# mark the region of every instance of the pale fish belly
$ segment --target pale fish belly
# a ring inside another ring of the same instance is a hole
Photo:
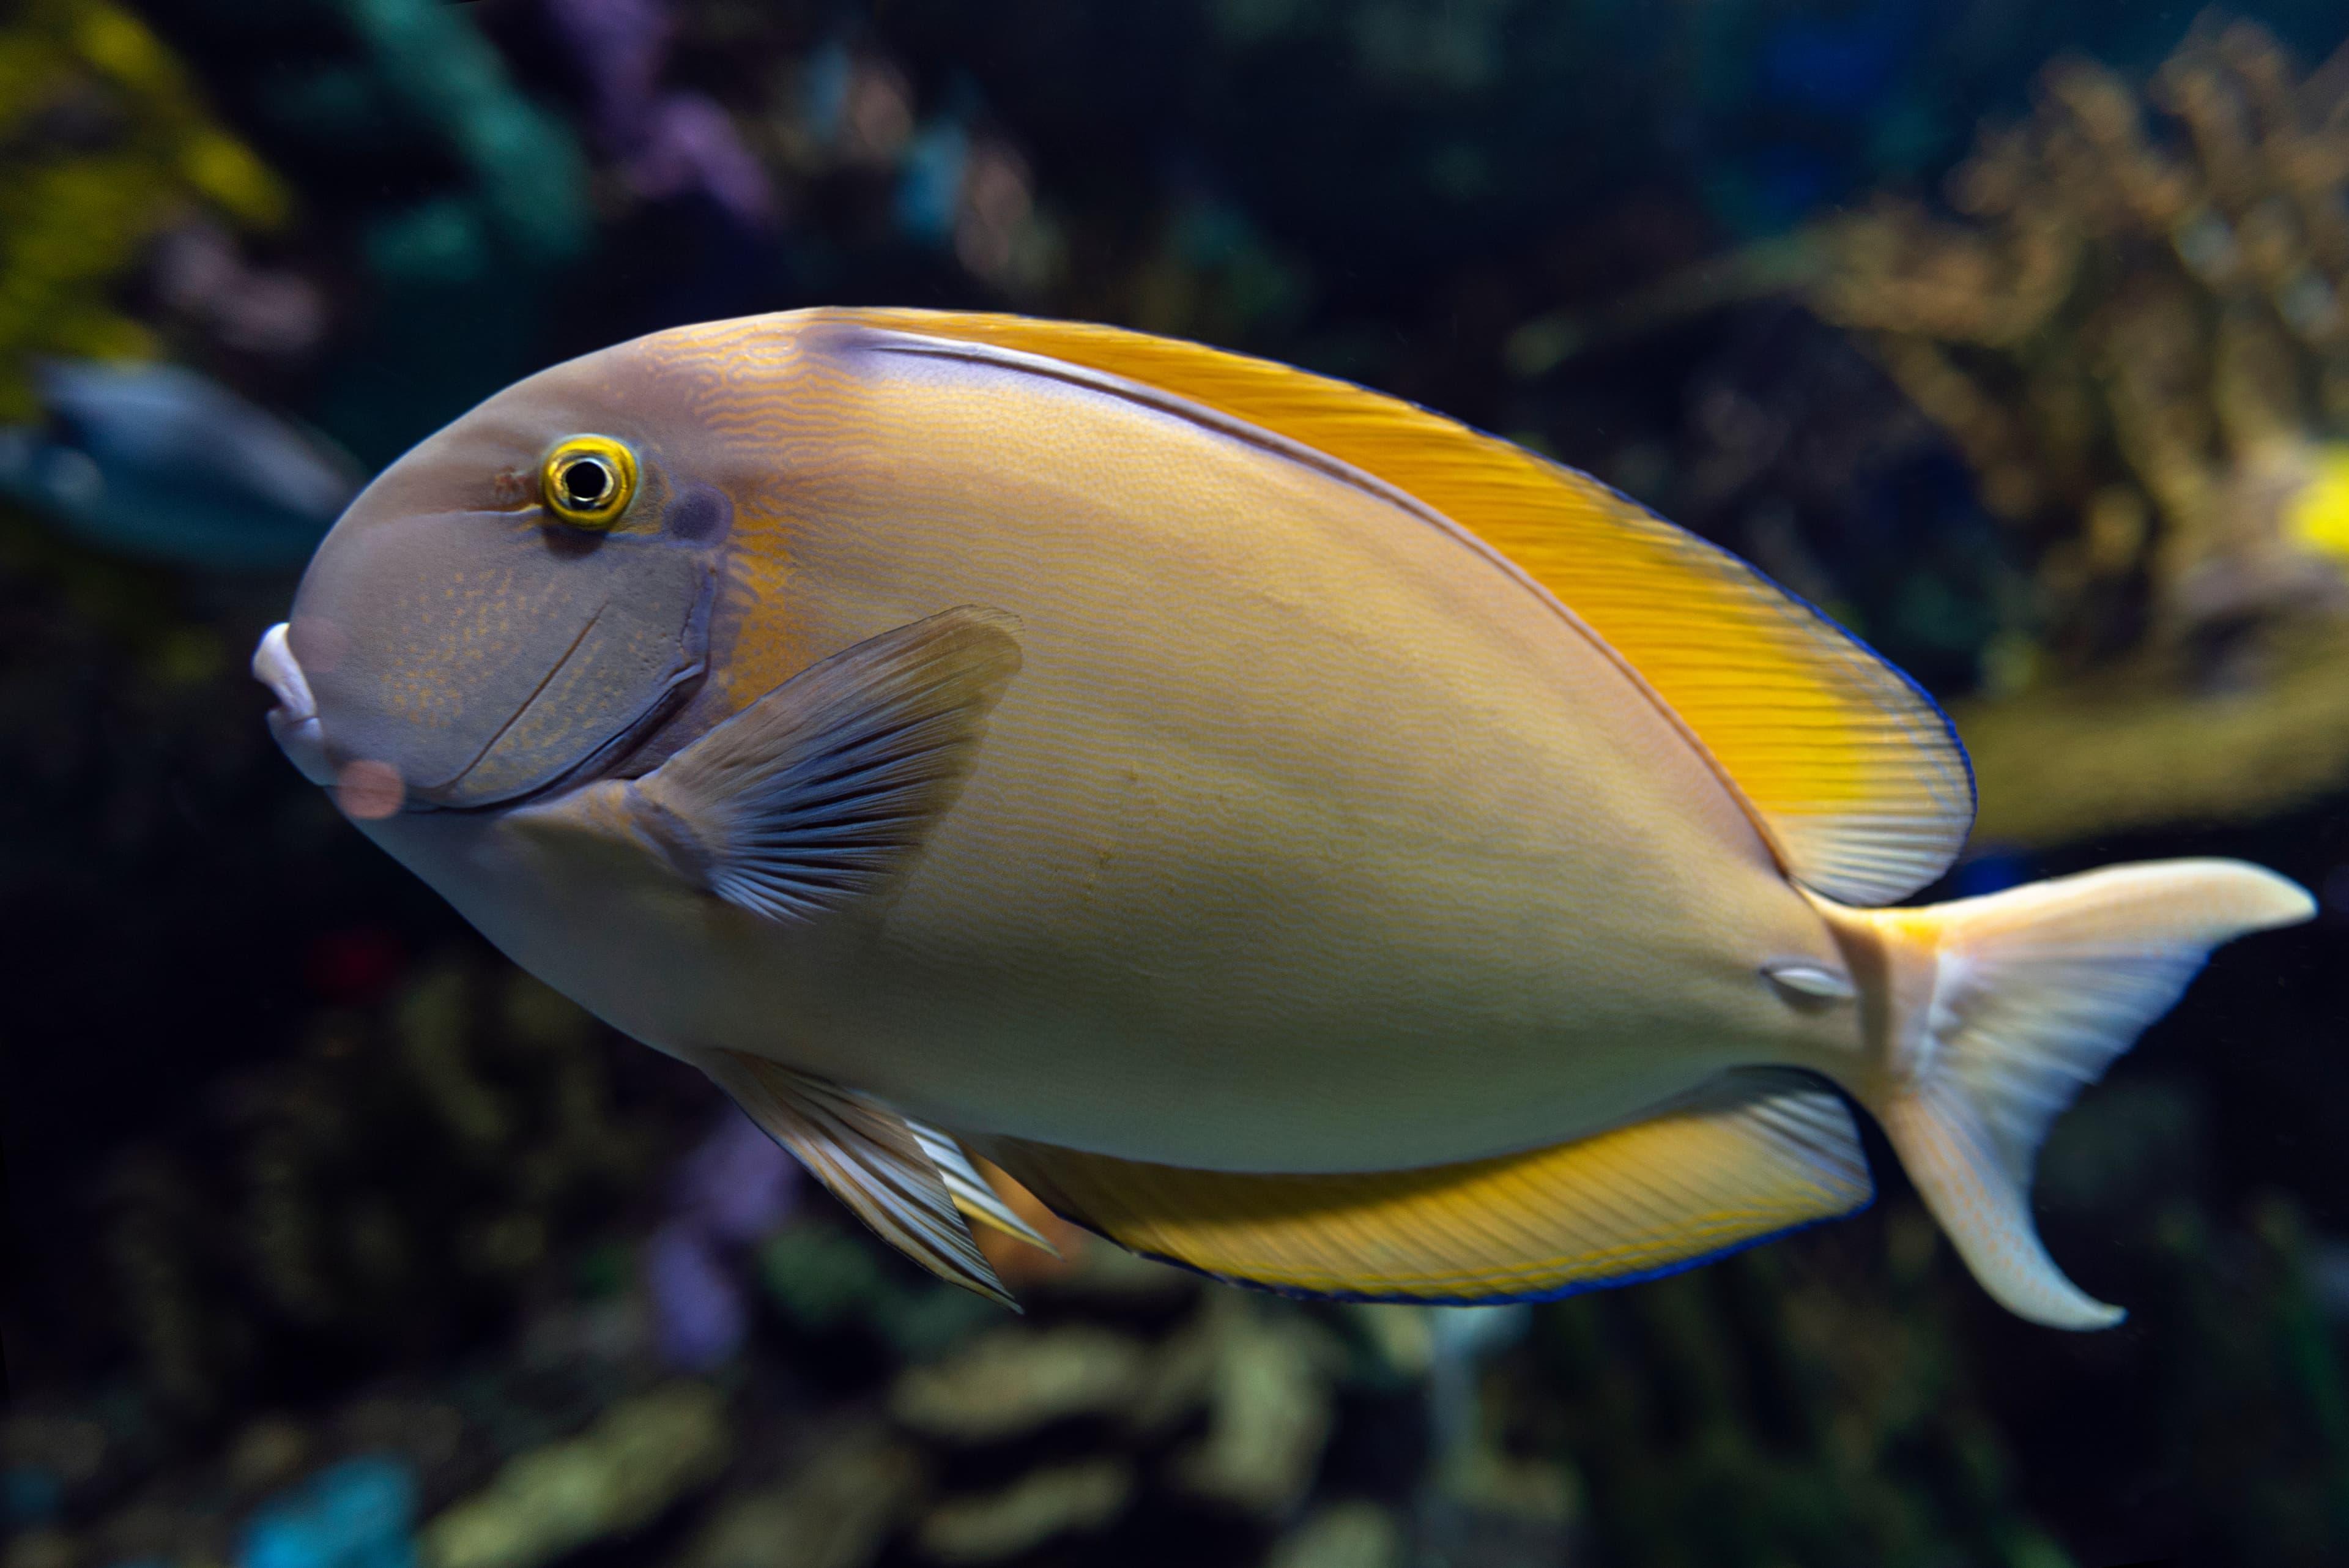
[[[1339,1169],[1427,1163],[1552,1142],[1619,1118],[1727,1064],[1829,1051],[1758,976],[1770,959],[1835,960],[1824,926],[1781,878],[1739,806],[1667,718],[1542,596],[1457,533],[1328,469],[1119,397],[994,367],[845,348],[801,368],[812,384],[781,396],[824,407],[827,440],[796,446],[784,478],[794,616],[823,651],[961,603],[1016,613],[1026,662],[994,719],[973,779],[905,881],[870,918],[795,933],[726,918],[640,939],[661,957],[659,1044],[750,1050],[869,1089],[941,1123],[1163,1161],[1239,1169]]]

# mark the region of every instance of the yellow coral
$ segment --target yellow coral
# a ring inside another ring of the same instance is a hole
[[[1948,185],[1953,217],[1889,198],[1816,233],[1822,266],[1808,293],[1823,317],[1864,333],[1916,406],[1944,427],[1977,472],[1982,499],[2040,555],[2040,598],[2057,665],[2115,654],[2143,623],[2180,648],[2199,627],[2289,619],[2342,604],[2349,564],[2349,490],[2336,463],[2303,485],[2304,458],[2349,421],[2349,50],[2304,77],[2257,24],[2206,18],[2140,93],[2113,71],[2083,60],[2059,60],[2044,75],[2034,113],[2023,126],[1986,131]]]
[[[208,207],[242,224],[265,227],[284,222],[291,209],[290,194],[253,152],[214,121],[175,58],[142,23],[113,0],[26,0],[0,26],[0,130],[15,146],[0,170],[0,423],[31,418],[38,410],[28,373],[30,360],[44,354],[122,358],[152,354],[153,337],[117,305],[112,290],[155,235],[193,208]],[[40,127],[49,114],[109,127],[101,146],[44,140]]]
[[[194,190],[231,215],[261,227],[273,227],[285,219],[289,206],[285,188],[249,149],[237,140],[218,130],[204,130],[191,139],[181,159],[181,171]]]
[[[103,4],[80,6],[73,18],[72,41],[82,58],[134,90],[149,93],[174,91],[180,86],[170,58],[151,34],[140,23],[119,9]]]
[[[2309,547],[2349,561],[2349,441],[2326,442],[2314,453],[2313,475],[2284,505],[2286,535]]]

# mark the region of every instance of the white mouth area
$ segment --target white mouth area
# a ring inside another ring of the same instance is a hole
[[[288,644],[288,624],[280,622],[263,634],[251,665],[254,676],[272,691],[290,722],[316,718],[316,705],[305,676]]]
[[[267,716],[268,727],[286,755],[310,782],[323,785],[334,784],[336,774],[326,756],[315,701],[305,675],[287,641],[288,625],[280,622],[264,634],[254,656],[251,671],[276,697],[278,704]]]

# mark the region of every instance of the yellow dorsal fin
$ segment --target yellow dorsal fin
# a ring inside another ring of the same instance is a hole
[[[994,1160],[1053,1210],[1130,1249],[1221,1278],[1296,1294],[1465,1303],[1552,1297],[1674,1272],[1798,1226],[1849,1212],[1869,1201],[1872,1187],[1848,1110],[1833,1092],[1797,1073],[1756,1069],[1726,1075],[1684,1103],[1645,1120],[1549,1149],[1422,1170],[1347,1175],[1257,1175],[1179,1169],[999,1137],[986,1146]]]
[[[1737,558],[1660,518],[1589,477],[1400,400],[1275,363],[1116,328],[1010,317],[911,310],[845,310],[823,314],[875,327],[1042,356],[1185,399],[1307,446],[1392,485],[1482,539],[1549,591],[1657,696],[1746,805],[1790,876],[1848,905],[1889,904],[1932,880],[1955,858],[1971,822],[1974,798],[1971,771],[1948,720],[1908,679],[1812,607],[1775,586]]]

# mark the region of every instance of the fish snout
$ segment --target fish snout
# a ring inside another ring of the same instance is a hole
[[[336,765],[328,755],[314,695],[291,644],[289,624],[278,623],[264,634],[254,657],[252,672],[278,700],[265,718],[274,740],[306,779],[333,792],[338,805],[354,818],[369,819],[389,815],[402,805],[406,789],[396,769],[384,763],[367,759]]]
[[[272,627],[262,636],[252,662],[252,674],[277,698],[266,720],[274,738],[300,772],[314,784],[332,785],[336,772],[326,757],[315,700],[304,671],[288,644],[289,625],[282,622]]]
[[[397,491],[361,496],[321,547],[305,576],[271,668],[300,672],[321,758],[347,814],[364,818],[402,810],[481,809],[506,805],[596,773],[674,709],[702,675],[718,563],[702,546],[618,533],[600,536],[549,523],[538,508],[511,513],[408,511]],[[281,694],[294,729],[304,706]]]

